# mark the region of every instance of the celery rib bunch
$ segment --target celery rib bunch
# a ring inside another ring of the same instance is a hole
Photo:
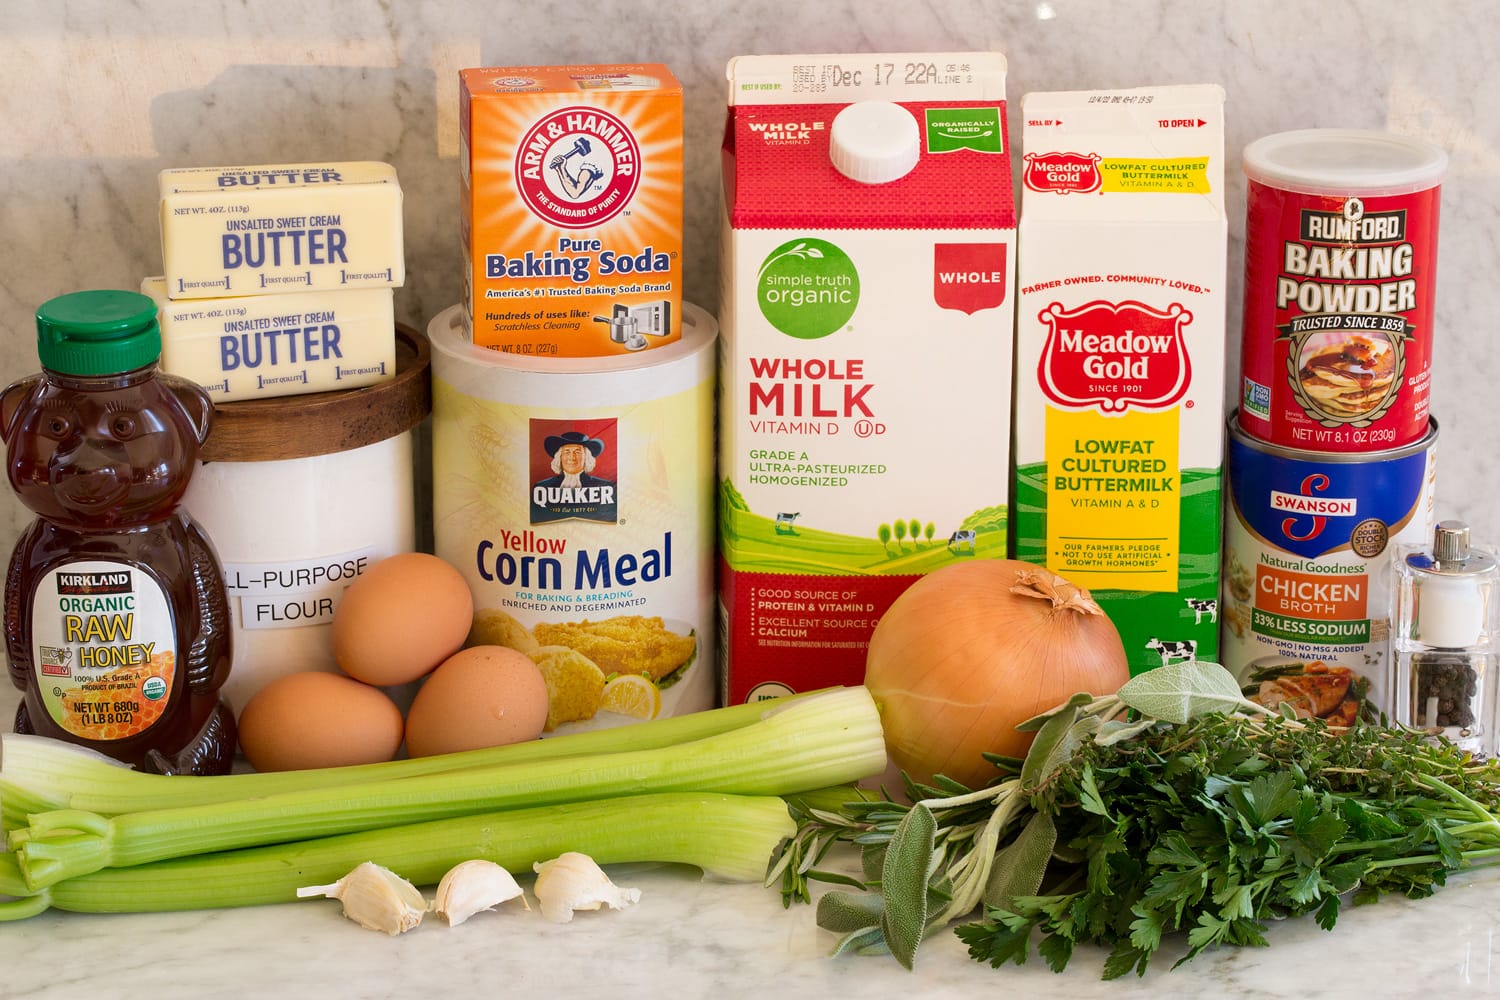
[[[759,881],[774,849],[795,828],[781,796],[849,783],[882,772],[885,756],[878,712],[864,688],[846,688],[528,744],[359,768],[206,778],[161,778],[130,772],[53,742],[7,736],[0,764],[0,789],[11,852],[0,859],[0,919],[21,919],[50,908],[102,912],[235,906],[293,900],[297,886],[337,878],[360,862],[374,861],[422,884],[461,861],[482,857],[517,871],[569,850],[587,853],[601,862],[657,861],[692,864],[715,878]]]

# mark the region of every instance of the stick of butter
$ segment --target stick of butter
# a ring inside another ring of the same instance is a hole
[[[327,292],[296,292],[279,295],[186,300],[169,299],[165,277],[148,277],[142,282],[141,291],[157,301],[162,339],[161,370],[194,381],[205,388],[215,403],[356,388],[395,377],[394,290],[386,287]]]
[[[159,174],[162,250],[167,292],[174,299],[270,294],[307,290],[402,286],[405,278],[402,219],[402,195],[393,166],[377,161],[267,166],[166,169]]]

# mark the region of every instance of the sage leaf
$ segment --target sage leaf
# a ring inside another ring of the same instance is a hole
[[[1161,720],[1151,717],[1143,717],[1134,721],[1128,722],[1112,720],[1103,724],[1095,736],[1095,741],[1099,746],[1107,747],[1136,738],[1158,724]]]
[[[1086,692],[1080,692],[1075,694],[1067,701],[1045,712],[1023,721],[1014,728],[1019,732],[1032,732],[1040,730],[1047,721],[1060,714],[1074,714],[1070,711],[1087,705],[1094,701],[1094,696]]]
[[[887,951],[880,926],[871,926],[852,931],[841,938],[830,953],[831,957],[851,953],[862,955],[881,954]]]
[[[1015,839],[996,855],[983,896],[986,907],[1010,909],[1015,896],[1035,896],[1040,888],[1056,842],[1056,829],[1051,812],[1039,812],[1034,814]]]
[[[883,842],[880,843],[861,843],[861,867],[866,881],[874,881],[879,877],[884,865],[887,843]]]
[[[816,923],[822,929],[841,934],[879,926],[884,909],[881,895],[874,893],[856,893],[831,891],[824,894],[817,903]]]
[[[1023,765],[1019,776],[1022,788],[1031,791],[1046,783],[1057,771],[1068,763],[1081,744],[1094,737],[1103,724],[1095,715],[1080,715],[1075,711],[1071,716],[1065,713],[1054,716],[1045,723],[1035,739]]]
[[[881,918],[881,929],[892,954],[908,970],[913,969],[916,952],[926,929],[929,907],[929,881],[935,849],[936,820],[931,810],[920,801],[911,808],[898,824],[888,846],[882,870],[882,893],[884,897],[884,911]]]
[[[1248,707],[1262,714],[1264,710],[1244,697],[1234,676],[1221,665],[1208,661],[1181,661],[1148,670],[1131,678],[1118,690],[1118,695],[1130,708],[1156,719],[1182,725],[1200,716],[1216,712],[1227,713]]]

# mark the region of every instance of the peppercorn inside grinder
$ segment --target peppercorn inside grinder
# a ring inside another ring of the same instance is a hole
[[[1496,751],[1496,603],[1500,561],[1491,550],[1471,544],[1469,525],[1459,520],[1443,520],[1436,525],[1430,552],[1418,546],[1399,546],[1394,553],[1393,646],[1396,675],[1394,717],[1397,722],[1442,735],[1465,750],[1493,757]]]

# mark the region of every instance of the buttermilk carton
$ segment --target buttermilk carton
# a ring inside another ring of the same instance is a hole
[[[720,593],[726,704],[862,680],[869,636],[892,601],[922,574],[962,560],[1006,557],[1015,220],[1004,97],[1006,63],[998,52],[952,54],[740,57],[728,65],[730,111],[724,145],[720,409]]]
[[[1186,658],[1217,659],[1225,341],[1227,220],[1224,201],[1223,91],[1211,85],[1025,95],[1022,102],[1023,154],[1015,400],[1016,557],[1040,563],[1093,592],[1120,631],[1133,672]]]
[[[542,66],[464,69],[460,73],[460,124],[466,301],[476,345],[526,356],[611,357],[662,346],[680,340],[682,301],[682,87],[665,65]]]

